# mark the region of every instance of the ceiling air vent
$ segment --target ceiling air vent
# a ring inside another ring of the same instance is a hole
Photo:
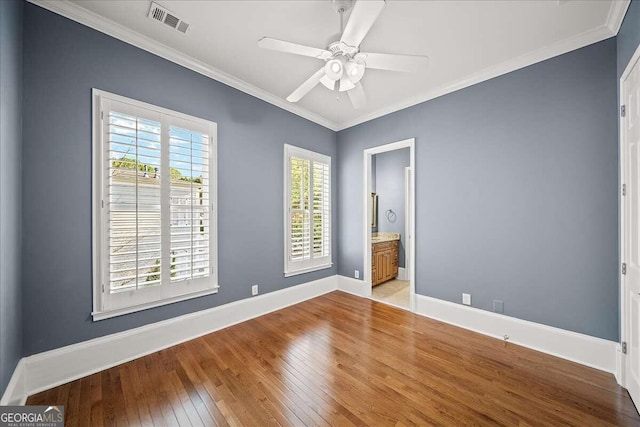
[[[168,26],[179,31],[184,34],[187,30],[189,28],[189,24],[179,18],[174,14],[167,9],[156,3],[152,1],[148,16],[149,18],[159,22],[163,23]]]
[[[177,27],[177,30],[183,33],[186,33],[189,27],[189,24],[181,20]]]

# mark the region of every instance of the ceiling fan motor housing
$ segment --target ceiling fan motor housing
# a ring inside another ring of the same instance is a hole
[[[341,55],[350,58],[359,52],[358,48],[350,46],[341,41],[337,41],[330,44],[327,49],[332,53],[332,57],[335,58]]]

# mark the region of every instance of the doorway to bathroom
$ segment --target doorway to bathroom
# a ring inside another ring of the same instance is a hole
[[[415,202],[415,179],[414,138],[404,140],[364,150],[364,160],[363,169],[364,183],[363,211],[364,279],[367,286],[367,297],[411,311],[415,311]]]

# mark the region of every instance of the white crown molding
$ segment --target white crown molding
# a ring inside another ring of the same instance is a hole
[[[346,129],[357,125],[395,112],[439,97],[514,71],[586,46],[602,41],[615,35],[606,24],[602,26],[582,33],[565,40],[547,46],[501,63],[472,74],[455,82],[441,86],[433,90],[393,104],[357,118],[338,123],[338,131]]]
[[[29,2],[127,43],[201,74],[269,103],[313,122],[337,132],[337,124],[296,104],[287,101],[275,95],[194,58],[138,33],[67,0],[28,0]]]
[[[631,0],[613,0],[611,5],[607,19],[606,25],[615,36],[619,31],[627,11],[628,7],[630,6]]]
[[[334,131],[339,131],[436,98],[542,61],[603,40],[616,35],[621,25],[631,0],[612,0],[606,23],[602,26],[567,39],[474,73],[457,81],[377,110],[354,119],[336,123],[229,74],[105,18],[67,0],[27,0],[32,3],[132,45],[218,81],[313,122]]]

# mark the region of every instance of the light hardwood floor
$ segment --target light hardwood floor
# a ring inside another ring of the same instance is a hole
[[[337,291],[199,338],[29,397],[28,405],[65,405],[66,426],[137,425],[242,425],[246,426],[291,425],[389,426],[426,425],[534,426],[571,425],[579,426],[640,425],[640,418],[625,390],[619,387],[610,374],[461,329],[374,301]]]

